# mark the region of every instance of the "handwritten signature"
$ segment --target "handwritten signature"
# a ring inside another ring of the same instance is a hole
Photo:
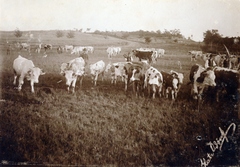
[[[228,140],[227,136],[230,129],[232,127],[233,131],[232,129],[232,136],[235,133],[236,125],[237,124],[231,123],[225,132],[219,127],[219,132],[220,130],[221,135],[218,140],[218,138],[217,137],[215,141],[206,143],[206,145],[209,145],[212,151],[212,153],[207,153],[207,157],[206,159],[204,158],[200,159],[201,165],[201,167],[207,167],[211,161],[211,160],[214,156],[215,151],[218,149],[221,151],[222,147],[224,143],[224,141],[228,142]]]

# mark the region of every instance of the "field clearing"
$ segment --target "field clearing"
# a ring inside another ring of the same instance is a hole
[[[131,41],[110,37],[105,38],[101,35],[76,33],[74,39],[62,38],[56,38],[54,32],[41,32],[42,42],[53,44],[54,48],[47,51],[47,57],[43,57],[43,51],[39,54],[32,51],[30,56],[28,51],[12,49],[10,55],[6,55],[5,39],[12,41],[19,41],[13,35],[1,32],[1,54],[0,61],[1,73],[0,77],[1,91],[1,119],[3,151],[2,157],[10,161],[25,161],[44,164],[87,165],[139,166],[163,165],[172,166],[200,166],[200,158],[206,157],[207,149],[205,143],[219,137],[218,127],[226,128],[231,123],[238,123],[238,105],[235,101],[227,100],[218,105],[213,99],[205,97],[198,109],[198,104],[190,96],[189,74],[191,66],[196,63],[203,64],[199,58],[196,62],[192,62],[186,52],[199,48],[199,44],[160,43],[153,42],[148,45],[134,41],[138,40],[131,37]],[[82,46],[93,45],[95,49],[94,54],[89,54],[89,64],[102,60],[106,63],[124,61],[123,54],[140,47],[149,47],[162,48],[166,50],[166,55],[158,60],[153,66],[158,69],[168,71],[173,70],[184,73],[184,83],[180,90],[178,98],[174,101],[163,98],[150,99],[145,97],[135,97],[131,91],[124,93],[124,83],[118,82],[116,86],[110,84],[110,73],[106,74],[104,81],[99,80],[95,88],[91,82],[88,67],[83,82],[81,91],[77,85],[75,94],[69,94],[66,89],[64,77],[60,75],[60,64],[79,56],[68,53],[57,54],[56,47],[64,44],[73,44]],[[31,94],[29,82],[25,81],[21,93],[17,92],[12,83],[13,79],[12,62],[19,55],[31,59],[37,67],[41,68],[47,73],[39,78],[39,83],[35,85],[36,94]],[[233,165],[237,163],[238,147],[239,135],[236,133],[228,138],[232,147],[223,147],[223,151],[216,154],[212,161],[213,165]],[[111,60],[107,58],[106,50],[108,46],[122,46],[122,52]],[[181,70],[178,65],[179,60],[183,66]],[[201,136],[202,140],[197,140],[197,136]]]

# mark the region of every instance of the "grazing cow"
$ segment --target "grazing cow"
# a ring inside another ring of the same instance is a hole
[[[25,58],[19,55],[13,62],[14,78],[14,83],[13,81],[14,86],[16,84],[16,80],[19,75],[19,81],[18,90],[21,91],[22,87],[22,86],[24,83],[24,78],[25,78],[30,81],[31,88],[31,92],[34,93],[34,83],[38,83],[39,81],[39,76],[46,74],[39,68],[34,66],[33,62],[32,61]]]
[[[50,44],[45,44],[44,46],[45,52],[47,49],[51,49],[52,51],[52,45]]]
[[[166,73],[168,72],[161,71],[161,73],[163,77],[163,96],[164,94],[167,99],[168,97],[168,95],[171,90],[172,100],[174,100],[177,96],[177,94],[179,90],[178,88],[179,82],[178,77],[177,79],[176,75],[172,75],[171,73]]]
[[[30,44],[26,43],[21,43],[20,46],[20,50],[23,49],[24,49],[30,52],[31,47]]]
[[[149,64],[151,64],[153,59],[152,57],[153,53],[153,51],[146,51],[132,50],[133,51],[129,54],[136,56],[134,57],[138,57],[139,59],[140,62],[143,58],[143,60],[148,60]]]
[[[189,51],[188,54],[191,55],[191,61],[193,61],[194,60],[195,62],[197,57],[202,55],[203,54],[202,51],[196,51],[192,50],[194,51]]]
[[[105,63],[101,60],[93,64],[90,64],[90,71],[92,78],[92,83],[94,80],[94,86],[98,85],[97,84],[97,80],[99,75],[102,75],[102,82],[103,80],[105,68]]]
[[[71,86],[73,94],[75,91],[75,87],[77,79],[78,78],[80,78],[80,89],[82,86],[82,82],[85,71],[85,62],[83,58],[81,57],[80,57],[72,60],[67,63],[63,63],[61,66],[60,71],[61,69],[60,74],[64,75],[66,79],[66,82],[68,93],[70,89]]]
[[[124,69],[125,64],[129,62],[118,62],[116,63],[111,63],[113,64],[109,63],[106,67],[105,73],[106,71],[107,73],[109,69],[111,73],[111,84],[115,84],[116,86],[117,79],[119,76],[120,78],[121,76],[123,83],[126,77],[127,77]]]
[[[79,54],[84,51],[84,48],[86,52],[86,48],[81,46],[75,46],[71,52],[71,54]]]
[[[163,57],[165,53],[165,50],[163,49],[156,49],[157,53],[158,53],[158,57]]]
[[[148,95],[150,95],[152,89],[153,93],[153,94],[152,98],[155,99],[156,93],[158,89],[159,98],[160,97],[161,97],[162,88],[163,84],[163,77],[161,73],[162,72],[159,72],[156,68],[152,67],[151,67],[147,69],[145,73],[144,86],[144,88],[148,87]]]
[[[65,49],[67,53],[69,49],[69,51],[72,51],[74,47],[72,46],[74,45],[65,45]]]
[[[215,82],[216,80],[215,94],[216,92],[216,100],[218,103],[221,95],[229,97],[234,100],[238,100],[237,95],[238,95],[238,91],[240,87],[239,79],[239,72],[236,70],[226,68],[222,67],[216,67],[215,66],[214,71],[216,77]]]
[[[189,79],[190,79],[192,85],[191,94],[192,94],[194,99],[198,99],[201,100],[202,98],[202,94],[204,90],[205,86],[216,86],[215,79],[216,77],[212,68],[204,68],[203,66],[196,64],[194,65],[193,65],[190,71]]]

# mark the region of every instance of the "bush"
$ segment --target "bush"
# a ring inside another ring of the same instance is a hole
[[[70,38],[74,38],[75,36],[74,31],[70,31],[67,33],[67,37]]]
[[[56,37],[59,38],[64,36],[64,35],[63,31],[58,30],[56,33]]]
[[[18,38],[20,38],[22,36],[23,32],[21,32],[18,28],[14,31],[14,35]]]

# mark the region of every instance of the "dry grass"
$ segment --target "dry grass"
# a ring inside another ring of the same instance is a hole
[[[78,86],[75,94],[67,93],[63,78],[59,73],[59,68],[62,62],[67,62],[77,56],[69,53],[57,54],[56,49],[47,51],[48,57],[44,58],[42,54],[33,53],[29,56],[26,51],[12,50],[11,55],[5,55],[5,46],[1,44],[1,99],[6,101],[1,101],[2,157],[10,161],[24,161],[47,164],[82,165],[135,166],[149,166],[153,165],[182,166],[188,165],[195,166],[200,166],[199,158],[205,157],[208,150],[204,144],[219,137],[218,127],[225,127],[232,122],[237,123],[236,116],[236,102],[229,101],[219,104],[205,97],[198,111],[197,103],[190,98],[190,88],[187,84],[190,67],[194,62],[190,62],[190,58],[186,54],[188,50],[199,47],[198,45],[167,43],[152,43],[151,47],[162,48],[166,49],[166,55],[153,65],[158,69],[167,71],[174,70],[184,73],[185,79],[177,101],[171,101],[170,99],[158,98],[154,100],[143,97],[136,98],[131,91],[124,93],[124,85],[120,82],[115,86],[111,85],[109,74],[106,74],[104,81],[99,81],[97,87],[93,87],[89,76],[84,77],[82,90]],[[92,45],[96,48],[94,54],[89,55],[90,64],[102,59],[108,64],[106,52],[107,45],[122,46],[123,50],[121,54],[113,58],[112,62],[124,61],[122,54],[145,44],[137,43],[137,39],[133,38],[129,41],[110,37],[106,39],[99,35],[77,33],[72,40],[65,37],[57,39],[54,32],[35,32],[41,34],[43,41],[51,43],[55,46],[67,43],[82,45]],[[40,83],[35,85],[37,91],[34,95],[30,93],[30,87],[28,81],[24,84],[22,92],[18,93],[12,85],[13,80],[12,63],[18,54],[33,60],[36,66],[42,68],[46,71],[46,75],[40,77]],[[222,152],[215,155],[214,164],[233,165],[237,162],[237,151],[236,140],[240,138],[235,135],[229,138],[232,147],[224,147]],[[17,41],[11,34],[1,33],[2,44],[6,36],[13,41]],[[177,60],[182,62],[182,70],[177,65]],[[201,136],[203,140],[197,141],[196,136]],[[59,79],[64,82],[58,83]],[[197,62],[201,64],[201,60]]]

